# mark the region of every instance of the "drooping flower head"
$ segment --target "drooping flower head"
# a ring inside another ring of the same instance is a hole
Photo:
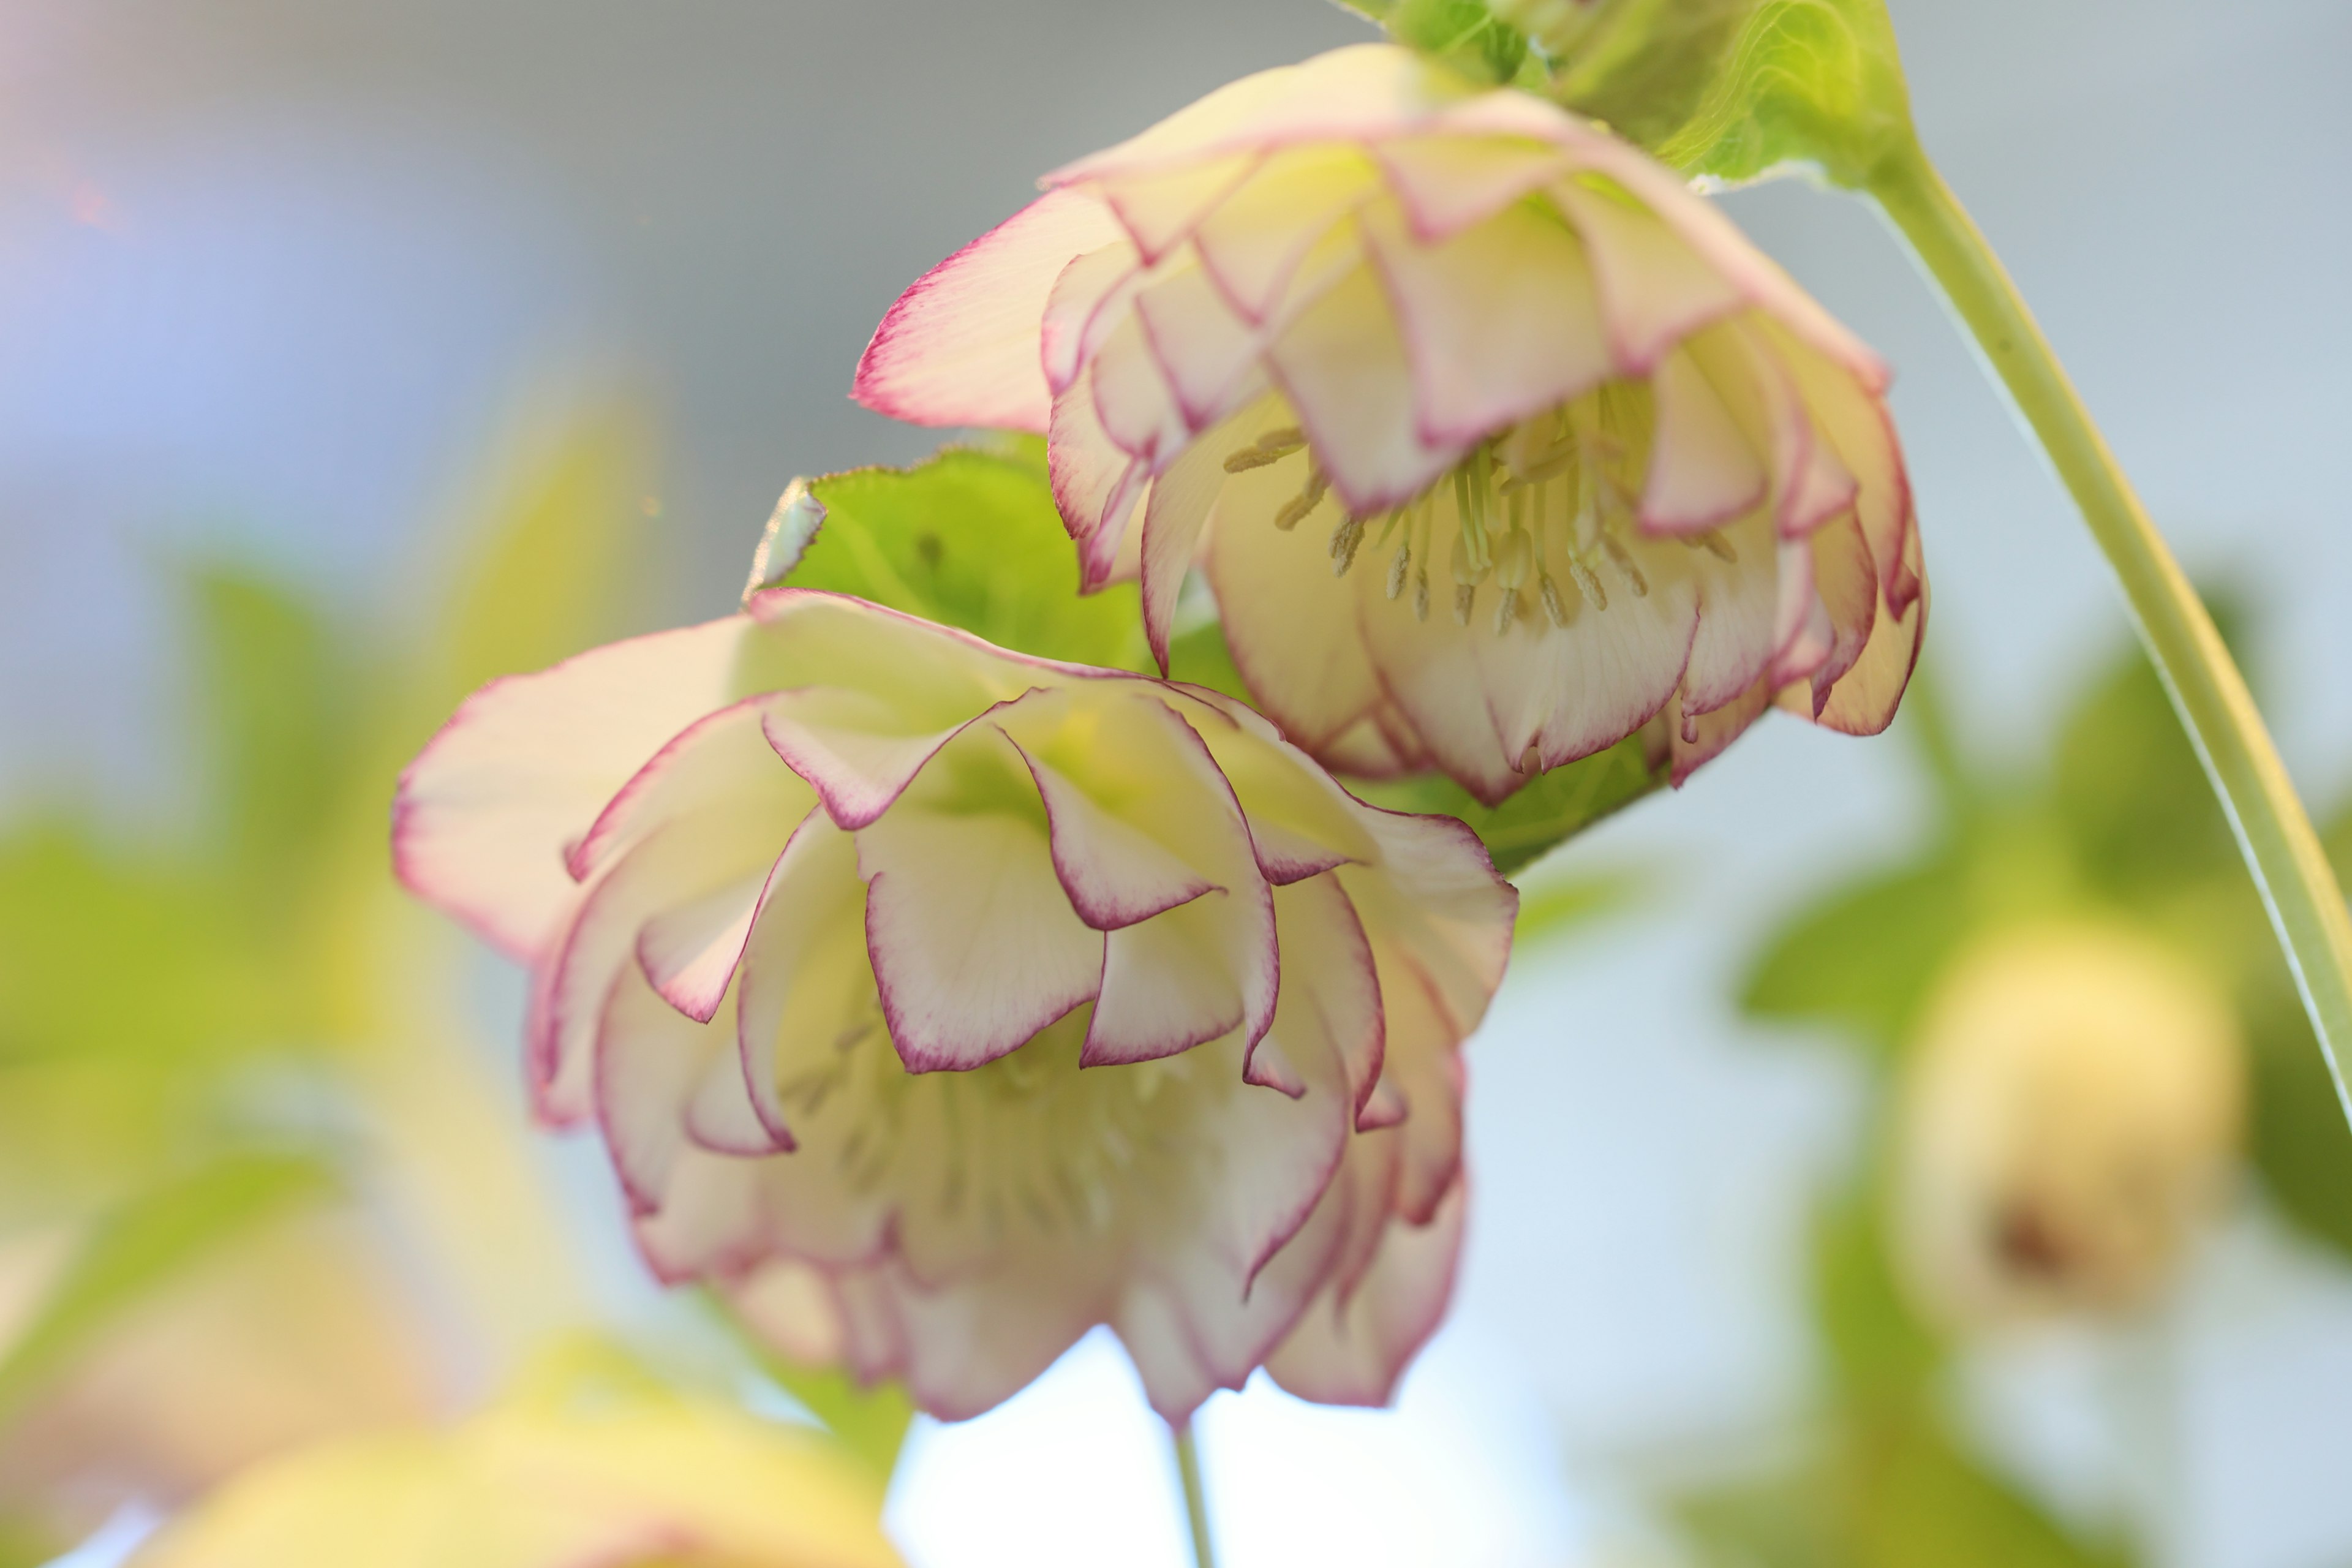
[[[632,1205],[641,1249],[664,1278],[712,1279],[803,1351],[816,1347],[867,1376],[898,1375],[932,1413],[965,1416],[1016,1391],[1095,1322],[1113,1324],[1170,1420],[1261,1364],[1309,1397],[1377,1403],[1444,1309],[1463,1217],[1457,1048],[1500,982],[1517,899],[1460,824],[1366,807],[1241,703],[1135,676],[1031,658],[851,598],[777,588],[728,619],[608,647],[472,697],[404,776],[394,829],[401,876],[534,967],[530,1058],[546,1115],[598,1121]]]
[[[1184,574],[1200,561],[1251,692],[1293,739],[1334,765],[1371,773],[1437,764],[1491,804],[1539,771],[1593,752],[1662,718],[1681,774],[1716,752],[1773,701],[1847,731],[1874,732],[1892,718],[1925,624],[1919,545],[1881,363],[1669,172],[1628,144],[1526,92],[1481,89],[1399,47],[1364,44],[1236,81],[1139,136],[1048,175],[1045,196],[917,281],[887,315],[859,367],[856,396],[880,412],[922,423],[1025,428],[1048,434],[1056,495],[1089,587],[1139,572],[1149,629],[1163,658]]]

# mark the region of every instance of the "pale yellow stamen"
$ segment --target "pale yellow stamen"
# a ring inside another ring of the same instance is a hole
[[[1318,506],[1328,489],[1328,480],[1318,464],[1315,464],[1310,460],[1309,473],[1305,488],[1300,494],[1284,506],[1275,518],[1275,526],[1285,532],[1292,530]]]
[[[1364,537],[1365,528],[1361,519],[1351,515],[1343,519],[1333,531],[1329,545],[1335,576],[1345,576],[1351,567]]]

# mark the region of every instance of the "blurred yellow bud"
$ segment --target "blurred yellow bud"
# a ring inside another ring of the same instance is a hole
[[[626,1367],[575,1368],[444,1434],[409,1430],[323,1443],[254,1468],[163,1532],[132,1560],[136,1568],[896,1568],[900,1561],[879,1529],[880,1487],[814,1429],[780,1426],[720,1403],[676,1395]]]
[[[1931,1316],[1955,1328],[1982,1327],[2071,1311],[2116,1311],[2147,1300],[2168,1280],[2189,1244],[2219,1205],[2240,1135],[2245,1091],[2242,1041],[2224,997],[2182,953],[2121,925],[2076,921],[2007,931],[1953,962],[1930,1003],[1901,1089],[1895,1178],[1895,1254],[1916,1297]]]

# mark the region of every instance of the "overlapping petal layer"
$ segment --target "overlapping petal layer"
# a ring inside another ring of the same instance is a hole
[[[1263,1363],[1314,1397],[1378,1402],[1443,1310],[1461,1225],[1459,1047],[1501,978],[1517,900],[1465,827],[1362,805],[1255,712],[1225,698],[1129,675],[1029,658],[849,598],[780,588],[725,621],[613,646],[477,693],[404,774],[397,809],[398,865],[415,890],[500,939],[534,938],[530,1061],[542,1111],[557,1122],[594,1117],[607,1141],[646,1257],[664,1278],[715,1280],[789,1346],[904,1380],[928,1410],[975,1414],[1015,1391],[1095,1322],[1116,1327],[1171,1420]]]
[[[1774,701],[1847,731],[1874,731],[1890,720],[1924,630],[1923,580],[1911,500],[1879,361],[1668,171],[1626,143],[1528,93],[1480,89],[1402,47],[1367,44],[1237,81],[1132,140],[1055,172],[1039,202],[928,274],[892,309],[861,363],[856,395],[879,411],[925,424],[1012,424],[1048,435],[1058,500],[1091,585],[1139,572],[1149,627],[1162,657],[1183,575],[1202,562],[1251,691],[1293,738],[1336,766],[1439,764],[1486,800],[1655,722],[1686,773]]]

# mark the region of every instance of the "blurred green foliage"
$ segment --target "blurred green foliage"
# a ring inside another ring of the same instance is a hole
[[[2044,767],[2016,778],[1973,770],[1943,726],[1933,686],[1916,681],[1900,729],[1922,747],[1936,783],[1936,819],[1916,854],[1827,891],[1795,911],[1763,945],[1740,996],[1751,1017],[1832,1027],[1885,1074],[1909,1045],[1932,987],[1960,949],[1995,928],[2048,914],[2093,914],[2136,922],[2166,937],[2233,998],[2251,1049],[2250,1159],[2273,1202],[2309,1237],[2352,1258],[2352,1142],[2323,1060],[2221,812],[2153,669],[2135,649],[2114,661],[2063,716]],[[1769,1564],[2119,1563],[2133,1560],[2122,1544],[2076,1541],[2029,1499],[1971,1458],[1942,1412],[1948,1347],[1914,1315],[1895,1286],[1882,1251],[1884,1175],[1876,1152],[1821,1218],[1814,1279],[1816,1321],[1831,1366],[1823,1436],[1803,1465],[1760,1481],[1679,1500],[1676,1510],[1713,1561]],[[2340,873],[2352,872],[2352,808],[2337,812],[2324,837]],[[2240,622],[2223,603],[2225,634]]]
[[[372,1099],[414,1048],[416,999],[437,986],[394,923],[412,920],[445,937],[434,963],[463,958],[463,940],[407,903],[389,876],[384,827],[396,773],[466,693],[494,675],[541,667],[615,633],[643,586],[646,435],[637,409],[618,404],[583,408],[520,444],[457,539],[461,552],[422,617],[388,637],[372,618],[331,615],[268,574],[214,561],[180,570],[181,627],[193,688],[188,830],[146,842],[71,805],[30,809],[0,829],[0,1237],[58,1233],[68,1245],[0,1345],[0,1435],[107,1346],[112,1327],[280,1215],[347,1199],[369,1180],[353,1163],[388,1157],[371,1117],[416,1113]],[[813,1405],[884,1467],[907,1423],[903,1395],[843,1395]],[[41,1562],[65,1545],[42,1498],[0,1497],[0,1564]],[[487,1174],[467,1171],[455,1180],[499,1214]],[[437,1079],[418,1098],[427,1117],[454,1112]]]

